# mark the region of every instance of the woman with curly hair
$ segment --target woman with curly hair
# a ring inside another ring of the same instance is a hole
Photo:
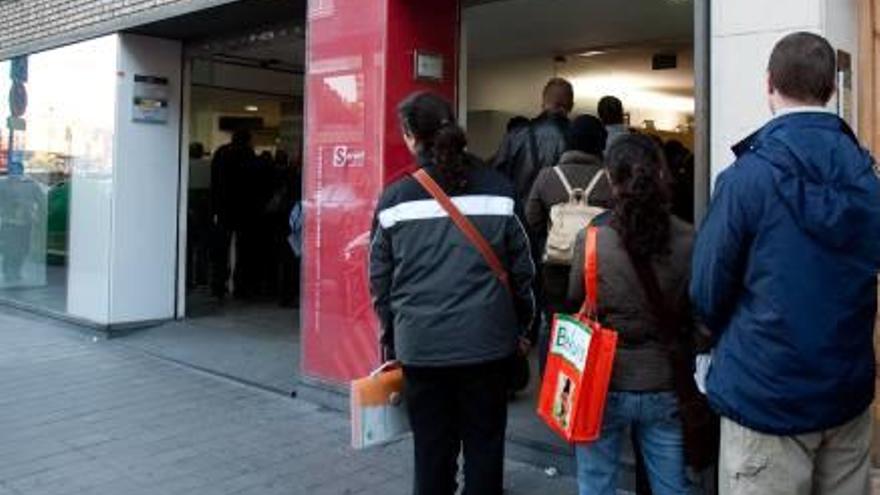
[[[644,266],[655,273],[657,294],[662,297],[663,305],[676,315],[682,326],[670,330],[686,342],[696,331],[691,323],[688,295],[693,234],[692,226],[670,215],[671,201],[668,173],[661,149],[648,136],[632,134],[620,137],[607,152],[605,164],[612,184],[613,210],[597,221],[598,297],[597,318],[620,334],[600,438],[595,442],[576,446],[580,495],[611,495],[616,493],[621,462],[621,449],[630,428],[642,453],[652,490],[655,495],[688,494],[691,490],[685,467],[683,434],[675,385],[676,373],[670,356],[669,333],[643,280]],[[568,303],[579,308],[586,298],[583,269],[572,269]],[[585,235],[580,234],[576,248],[575,267],[584,267]]]

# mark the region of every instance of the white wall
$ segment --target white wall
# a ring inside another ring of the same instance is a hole
[[[115,324],[173,318],[175,306],[179,172],[182,58],[180,42],[125,34],[120,36],[117,120],[114,179],[113,234],[111,265],[111,323]],[[163,124],[140,123],[132,121],[134,81],[135,74],[164,77],[169,81],[168,123]]]
[[[86,67],[91,76],[78,80],[77,85],[88,84],[88,88],[82,90],[92,97],[71,100],[82,105],[75,108],[85,125],[74,127],[73,135],[74,160],[72,167],[69,225],[67,289],[67,311],[72,316],[100,324],[110,323],[110,262],[112,237],[113,173],[117,164],[114,158],[114,114],[117,101],[116,97],[118,38],[114,35],[67,47],[63,52],[66,61],[81,70]],[[77,74],[73,69],[68,75]]]
[[[556,74],[553,61],[550,57],[542,57],[489,62],[474,63],[468,68],[467,105],[469,111],[502,111],[517,115],[534,116],[541,111],[541,92],[548,79]]]
[[[711,25],[711,167],[713,182],[718,173],[731,164],[734,157],[729,147],[760,127],[771,117],[766,97],[766,68],[769,56],[775,43],[784,36],[794,31],[808,31],[826,35],[837,48],[842,48],[852,53],[854,62],[858,59],[857,0],[721,0],[712,2]]]

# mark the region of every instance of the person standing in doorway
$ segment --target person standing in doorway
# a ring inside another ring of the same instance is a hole
[[[214,227],[214,238],[212,258],[212,295],[222,300],[227,295],[230,275],[230,254],[233,244],[233,238],[238,245],[243,223],[248,219],[244,217],[248,202],[248,191],[242,186],[248,167],[253,166],[256,156],[252,146],[250,133],[244,129],[234,132],[230,143],[222,146],[215,152],[211,166],[211,202]],[[240,285],[247,277],[242,273],[240,264],[236,263],[235,273],[233,279],[236,286]]]
[[[714,334],[716,344],[707,384],[710,403],[721,415],[720,494],[817,495],[869,493],[870,405],[874,396],[874,357],[872,339],[877,303],[877,273],[880,268],[880,185],[871,155],[862,148],[847,123],[825,108],[835,91],[836,69],[835,51],[824,37],[803,32],[788,35],[776,44],[769,59],[767,90],[773,118],[761,129],[734,147],[736,162],[718,177],[712,205],[696,241],[691,295],[696,310]]]
[[[631,134],[620,138],[607,152],[605,163],[610,178],[614,206],[608,217],[594,223],[597,229],[598,277],[598,301],[597,314],[603,325],[617,330],[619,338],[600,437],[595,442],[576,445],[579,495],[613,495],[617,493],[623,443],[628,440],[626,433],[632,429],[636,445],[640,448],[652,493],[656,495],[689,495],[693,487],[686,474],[684,433],[677,390],[686,385],[678,380],[693,380],[690,370],[682,374],[672,356],[674,346],[690,356],[700,336],[691,316],[688,295],[693,237],[693,227],[670,214],[671,194],[668,187],[668,175],[662,150],[647,135]],[[574,312],[586,301],[584,271],[572,268],[569,286],[569,309]],[[585,267],[586,228],[577,238],[573,267]],[[667,314],[659,314],[661,304]]]
[[[605,96],[599,100],[597,111],[600,119],[606,127],[608,136],[607,141],[607,147],[609,148],[622,136],[629,134],[630,130],[625,121],[624,107],[621,100],[614,96]]]
[[[458,454],[464,453],[464,495],[502,495],[510,358],[525,347],[522,340],[533,319],[535,307],[531,290],[534,272],[526,233],[517,215],[516,190],[503,176],[465,153],[466,139],[447,100],[428,92],[411,95],[398,108],[404,138],[420,169],[435,181],[496,254],[508,276],[506,285],[445,209],[414,176],[407,176],[386,187],[376,209],[370,252],[370,280],[374,306],[382,328],[381,342],[387,356],[395,356],[403,366],[405,396],[414,437],[415,465],[415,492],[421,495],[454,495],[457,491]]]
[[[528,123],[520,123],[511,127],[493,161],[493,166],[515,183],[518,200],[525,204],[534,182],[540,171],[544,168],[555,166],[564,152],[568,149],[569,115],[574,107],[574,92],[571,83],[561,78],[553,78],[546,85],[542,94],[542,114]]]
[[[526,124],[515,126],[508,132],[492,162],[493,167],[511,180],[516,187],[516,199],[522,204],[526,203],[534,183],[541,170],[557,165],[563,153],[569,148],[570,114],[574,105],[574,90],[570,82],[562,78],[553,78],[547,82],[542,93],[542,113],[537,117]],[[539,271],[544,247],[545,239],[533,236],[530,240],[533,260]],[[529,332],[530,341],[536,340],[544,323],[542,318],[536,318]],[[543,307],[542,285],[536,278],[534,291],[539,307]]]
[[[570,201],[575,193],[584,194],[587,204],[607,209],[611,206],[611,195],[610,184],[604,172],[602,160],[607,135],[603,125],[596,117],[585,115],[572,120],[570,136],[570,149],[563,154],[558,165],[542,169],[535,182],[526,207],[527,224],[534,238],[546,239],[551,223],[551,211],[554,206]],[[551,321],[552,315],[565,310],[571,264],[543,264],[541,271],[544,299],[543,306],[545,322]],[[542,376],[549,344],[549,328],[545,325],[541,329],[538,339],[539,367]]]

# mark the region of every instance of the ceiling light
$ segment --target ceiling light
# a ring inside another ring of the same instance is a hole
[[[248,105],[244,107],[244,110],[248,112],[258,112],[260,108],[254,105]]]
[[[606,54],[608,52],[601,50],[589,50],[591,51],[586,51],[578,54],[578,56],[587,58],[588,57],[593,57]]]

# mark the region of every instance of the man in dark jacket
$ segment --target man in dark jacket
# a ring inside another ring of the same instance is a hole
[[[546,84],[542,94],[542,113],[528,124],[515,127],[506,135],[498,152],[495,156],[492,163],[495,168],[509,178],[515,186],[516,198],[521,205],[526,204],[534,182],[542,169],[555,166],[568,148],[569,117],[574,105],[574,92],[571,83],[561,78],[553,78]],[[544,239],[530,232],[533,261],[540,268],[540,261],[544,243]],[[536,318],[529,333],[530,340],[534,342],[538,335],[542,322],[542,318]],[[534,290],[539,306],[543,306],[543,297],[541,284],[536,279]]]
[[[243,187],[243,183],[254,164],[256,157],[252,146],[250,133],[244,129],[234,132],[231,143],[219,147],[214,155],[211,165],[211,203],[214,226],[214,239],[212,253],[212,295],[221,299],[226,296],[228,288],[231,243],[235,234],[237,247],[240,248],[242,226],[245,222],[254,220],[247,218],[246,211],[250,200],[247,187]],[[234,280],[236,291],[240,291],[248,278],[242,269],[242,264],[240,259],[235,269]]]
[[[718,178],[714,200],[695,247],[691,293],[695,308],[713,332],[716,343],[707,385],[710,402],[722,416],[721,494],[861,494],[869,492],[870,405],[874,395],[874,359],[872,339],[877,297],[877,273],[880,268],[880,183],[873,169],[874,162],[842,119],[824,109],[835,91],[836,53],[825,39],[810,33],[796,33],[779,41],[769,60],[769,101],[776,118],[734,148],[737,162]]]
[[[515,185],[520,204],[525,204],[535,179],[542,168],[555,166],[567,148],[567,139],[569,124],[568,117],[574,107],[574,94],[572,85],[563,78],[553,78],[545,86],[542,96],[542,113],[529,124],[515,127],[506,135],[499,150],[494,159],[493,166],[509,178]]]

